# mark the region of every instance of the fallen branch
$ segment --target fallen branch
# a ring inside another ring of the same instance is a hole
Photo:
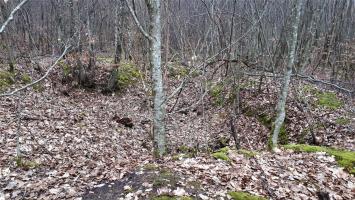
[[[69,48],[69,46],[65,48],[65,49],[58,59],[51,65],[43,76],[37,80],[24,86],[9,93],[5,93],[0,95],[0,97],[10,96],[14,95],[19,92],[33,86],[42,81],[46,79],[49,74],[52,70],[67,53]]]
[[[339,90],[347,93],[351,95],[353,95],[355,92],[354,90],[350,90],[333,83],[326,81],[314,78],[313,76],[304,75],[300,74],[293,74],[290,76],[294,77],[298,77],[304,79],[309,82],[314,83],[321,83],[325,85],[331,86]],[[272,75],[262,74],[246,72],[243,72],[244,75],[253,76],[262,76],[278,78],[282,78],[282,75]]]
[[[24,4],[28,2],[28,0],[24,0],[20,2],[12,11],[7,19],[3,24],[0,29],[0,34],[4,31],[6,26],[13,20],[14,15]]]
[[[351,95],[355,92],[354,90],[350,90],[342,87],[336,84],[326,81],[325,81],[318,79],[313,78],[315,77],[309,76],[308,76],[300,74],[294,74],[296,75],[292,75],[298,77],[303,78],[310,82],[315,82],[320,83],[331,86],[339,90],[346,92]]]

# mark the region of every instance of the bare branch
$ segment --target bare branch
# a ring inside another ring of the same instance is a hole
[[[31,87],[42,81],[46,79],[49,74],[52,70],[66,54],[68,52],[69,46],[67,46],[63,52],[57,60],[51,65],[43,76],[37,80],[24,86],[9,93],[0,94],[0,97],[11,96],[21,91],[26,89],[27,88]]]
[[[134,20],[140,31],[146,38],[150,40],[154,40],[154,36],[153,38],[147,31],[145,31],[143,27],[139,21],[133,9],[129,4],[128,0],[125,0],[126,3],[128,8],[129,8],[129,10],[131,14],[134,19]]]
[[[24,0],[22,1],[13,9],[8,18],[3,24],[0,29],[0,34],[4,31],[5,27],[9,24],[8,23],[12,21],[15,13],[26,3],[27,3],[28,0]]]
[[[264,7],[264,8],[263,12],[258,20],[256,20],[246,32],[238,38],[232,43],[231,43],[224,48],[222,49],[214,55],[206,59],[206,63],[209,63],[219,55],[225,51],[230,49],[230,48],[238,43],[239,43],[240,40],[248,35],[256,26],[263,17],[267,8],[268,4],[267,3]],[[205,63],[202,63],[194,69],[189,72],[188,74],[176,89],[167,97],[165,101],[166,101],[176,95],[179,91],[183,89],[183,87],[188,79],[190,78],[191,74],[192,74],[203,67],[204,65],[205,67]]]

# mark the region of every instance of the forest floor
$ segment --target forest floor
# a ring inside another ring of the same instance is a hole
[[[288,139],[287,143],[307,143],[310,139],[309,131],[311,126],[319,145],[349,150],[350,168],[345,169],[338,164],[337,157],[324,152],[307,153],[288,149],[281,145],[281,152],[271,153],[266,149],[270,132],[269,124],[277,99],[278,85],[267,79],[260,94],[255,80],[246,80],[247,87],[241,90],[241,115],[236,122],[237,131],[241,146],[245,151],[235,151],[233,140],[229,140],[228,112],[224,108],[223,102],[217,101],[222,95],[202,94],[199,76],[188,82],[172,112],[168,113],[166,123],[169,154],[161,160],[155,160],[152,155],[151,126],[152,113],[143,84],[139,83],[120,94],[104,95],[96,90],[71,89],[64,91],[58,74],[54,74],[37,88],[29,90],[19,98],[21,109],[20,145],[23,156],[22,160],[16,159],[16,139],[17,131],[18,97],[5,97],[0,99],[0,195],[0,199],[170,199],[230,199],[240,191],[273,199],[317,199],[321,192],[325,192],[333,199],[355,199],[355,176],[349,172],[354,169],[355,131],[354,99],[350,99],[345,95],[336,93],[335,105],[328,107],[317,104],[324,94],[333,98],[333,94],[321,87],[300,81],[293,83],[287,106],[286,130]],[[299,91],[310,103],[310,113],[312,121],[308,120],[307,113],[299,109],[298,97]],[[170,94],[182,79],[179,75],[167,81],[167,93]],[[214,144],[226,137],[226,147],[219,151]],[[122,124],[122,117],[132,121],[133,126]],[[168,112],[175,103],[175,98],[168,101]],[[203,95],[205,106],[197,103]]]

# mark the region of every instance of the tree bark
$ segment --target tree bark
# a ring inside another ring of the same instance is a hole
[[[119,64],[121,60],[122,46],[122,36],[121,38],[122,32],[121,28],[122,26],[122,22],[121,24],[122,18],[122,3],[118,1],[115,10],[116,14],[115,25],[115,49],[114,64]]]
[[[154,94],[153,109],[154,109],[153,116],[153,130],[154,144],[156,156],[161,157],[166,153],[166,146],[165,123],[164,125],[165,117],[165,96],[163,88],[163,81],[161,65],[161,13],[160,8],[161,4],[160,0],[146,0],[146,2],[148,9],[150,21],[150,35],[153,37],[150,41],[150,48],[149,52],[150,64],[152,70],[153,90]]]
[[[274,129],[272,139],[272,147],[274,151],[277,147],[280,130],[284,122],[285,116],[286,115],[285,110],[286,101],[289,88],[290,78],[291,80],[292,69],[294,65],[295,61],[298,32],[298,28],[300,20],[301,9],[303,4],[303,0],[297,0],[296,2],[295,0],[295,5],[292,12],[293,17],[293,21],[291,25],[291,32],[289,42],[290,40],[288,60],[286,71],[284,75],[284,80],[277,106],[277,116],[274,125]]]
[[[165,101],[165,97],[163,85],[163,78],[161,64],[161,42],[162,38],[161,29],[161,0],[144,0],[148,8],[148,12],[150,21],[149,28],[149,32],[146,32],[143,27],[140,23],[133,9],[129,5],[128,0],[126,0],[127,5],[132,16],[136,24],[141,32],[149,41],[149,57],[150,65],[152,70],[153,92],[153,139],[155,154],[158,158],[163,156],[166,152],[166,145],[165,122],[165,116],[166,112]]]

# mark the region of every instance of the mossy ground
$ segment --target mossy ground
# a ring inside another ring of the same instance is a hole
[[[351,123],[351,120],[349,118],[341,117],[339,118],[338,118],[335,120],[336,124],[341,125],[346,125]]]
[[[247,157],[251,158],[252,157],[256,157],[254,156],[258,155],[258,153],[253,151],[250,151],[245,149],[241,149],[237,151],[239,154],[242,154]]]
[[[15,158],[16,166],[18,167],[26,170],[30,169],[34,169],[40,166],[41,165],[33,161],[25,160],[25,159],[21,157],[17,157]]]
[[[305,152],[325,152],[329,154],[334,156],[338,164],[350,173],[355,175],[355,152],[351,151],[341,150],[333,148],[328,147],[316,146],[301,144],[288,144],[290,145],[285,145],[283,146],[287,149],[291,149],[296,151]]]
[[[213,104],[216,106],[223,106],[224,104],[224,97],[223,93],[224,89],[224,84],[222,83],[214,83],[216,84],[211,84],[209,88],[209,93],[212,99]]]
[[[153,187],[159,188],[160,187],[168,185],[174,186],[176,185],[178,180],[176,176],[169,170],[165,169],[161,169],[156,177],[154,177],[153,183]]]
[[[321,92],[317,93],[317,95],[318,100],[317,103],[319,106],[334,110],[335,110],[342,107],[343,105],[343,104],[337,97],[335,93],[331,92]]]
[[[266,198],[259,196],[253,195],[249,193],[245,192],[228,192],[228,193],[232,198],[234,200],[267,200]]]
[[[27,74],[23,74],[22,73],[21,80],[23,84],[28,84],[32,82],[32,78]]]
[[[122,91],[123,90],[124,90],[129,86],[135,84],[139,79],[142,76],[140,71],[134,63],[127,61],[122,61],[120,64],[120,65],[117,72],[117,88]]]
[[[62,69],[63,75],[64,77],[68,77],[71,73],[72,69],[71,71],[71,66],[63,60],[59,62],[58,65]]]
[[[15,83],[15,81],[14,74],[7,71],[0,71],[0,91],[2,91],[9,87],[10,86]]]
[[[145,165],[144,164],[143,169],[149,171],[158,170],[158,166],[155,164],[151,164],[149,163]]]
[[[228,154],[229,148],[227,147],[223,147],[225,148],[220,149],[217,151],[213,153],[212,154],[212,155],[214,158],[226,161],[230,161],[230,157],[229,159]]]
[[[172,64],[167,66],[168,72],[169,77],[174,78],[180,79],[181,78],[185,77],[189,74],[190,70],[187,67],[176,64],[178,63],[174,63]]]
[[[179,146],[177,149],[177,152],[185,156],[186,157],[195,157],[197,154],[197,149],[193,147],[182,145],[183,146]]]

